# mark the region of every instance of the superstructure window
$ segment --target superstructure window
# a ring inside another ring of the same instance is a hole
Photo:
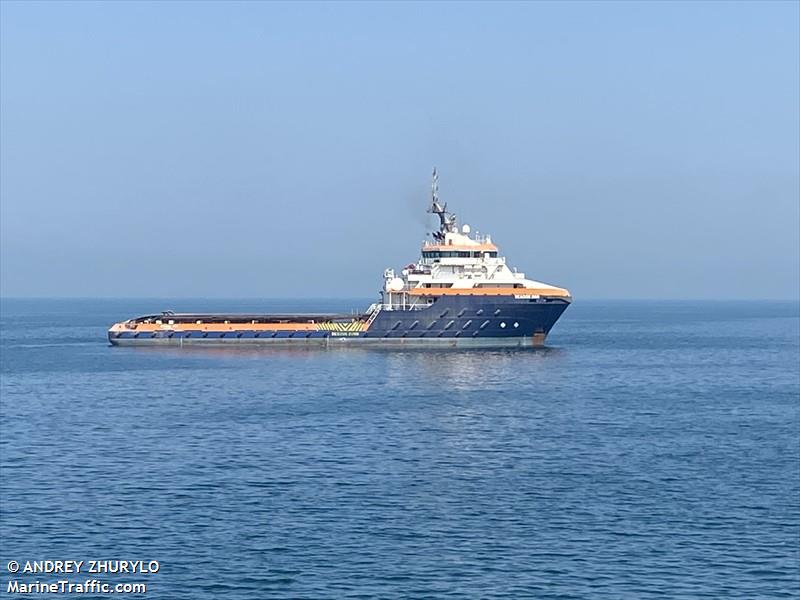
[[[465,251],[422,251],[422,259],[458,258],[480,258],[486,255],[495,258],[498,256],[496,251],[483,252],[481,251]]]

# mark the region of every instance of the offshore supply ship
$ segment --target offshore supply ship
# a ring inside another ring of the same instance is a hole
[[[386,269],[380,299],[361,314],[213,314],[164,312],[135,318],[114,324],[107,333],[112,345],[197,344],[273,344],[278,343],[336,345],[360,344],[410,346],[542,346],[552,327],[571,302],[568,290],[525,278],[524,274],[508,267],[490,236],[472,235],[468,224],[458,228],[455,216],[439,201],[437,173],[434,169],[430,212],[438,216],[440,226],[422,246],[420,258],[397,273],[392,269]]]

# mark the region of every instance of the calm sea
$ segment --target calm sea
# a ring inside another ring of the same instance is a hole
[[[366,302],[3,300],[0,435],[0,596],[8,597],[8,560],[85,560],[82,575],[15,577],[20,581],[147,582],[147,598],[184,599],[319,598],[775,598],[800,596],[800,331],[797,302],[576,302],[554,328],[545,350],[467,351],[125,349],[108,347],[104,330],[115,320],[164,309],[204,309],[237,311],[344,310],[366,307]],[[158,560],[157,574],[87,575],[88,560]]]

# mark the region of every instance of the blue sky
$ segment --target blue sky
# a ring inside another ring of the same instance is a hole
[[[491,234],[512,265],[534,278],[570,288],[577,298],[797,298],[800,281],[800,16],[797,2],[555,3],[135,3],[1,2],[0,7],[0,292],[6,296],[371,297],[379,288],[384,267],[400,267],[415,259],[426,230],[430,169],[439,167],[441,196],[472,229]]]

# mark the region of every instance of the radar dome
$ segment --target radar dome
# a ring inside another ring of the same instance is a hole
[[[401,291],[404,287],[404,280],[400,278],[396,277],[389,281],[388,286],[388,290],[393,292],[397,292]]]
[[[464,224],[462,227],[462,233],[467,234],[469,234],[471,230],[470,226],[468,224]]]

